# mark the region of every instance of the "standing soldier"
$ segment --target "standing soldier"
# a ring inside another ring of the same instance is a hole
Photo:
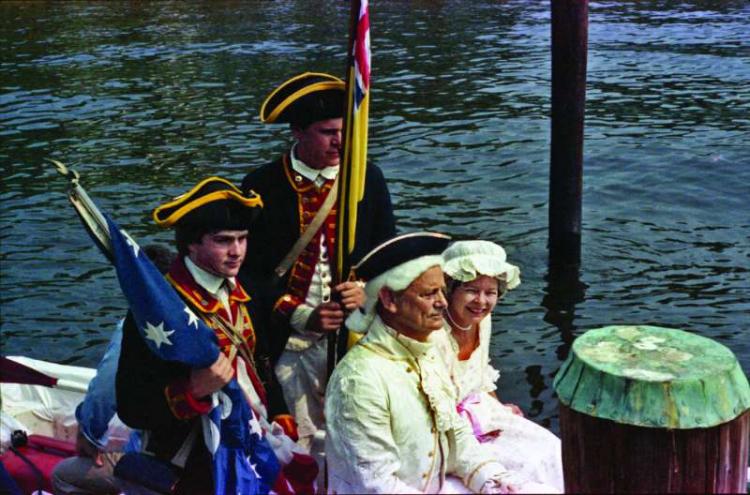
[[[271,353],[287,404],[298,423],[299,443],[317,456],[322,454],[325,422],[323,411],[327,363],[327,334],[341,327],[346,313],[363,304],[364,292],[356,282],[346,282],[333,286],[331,262],[335,254],[337,211],[335,202],[327,199],[337,186],[342,138],[342,126],[345,98],[345,83],[336,77],[321,73],[304,73],[287,80],[271,92],[262,105],[260,115],[262,123],[287,123],[296,142],[280,158],[249,173],[242,182],[242,191],[254,190],[264,198],[264,208],[249,240],[249,255],[239,277],[251,281],[270,299],[266,300],[271,326]],[[364,221],[357,227],[355,248],[350,258],[355,261],[381,242],[396,234],[390,196],[382,172],[374,165],[368,163],[364,196],[358,207],[358,218]]]

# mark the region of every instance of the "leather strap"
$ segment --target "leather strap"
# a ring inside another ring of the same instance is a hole
[[[340,174],[338,174],[331,189],[328,194],[324,202],[307,228],[297,240],[291,249],[275,269],[274,271],[278,278],[282,278],[290,268],[302,251],[309,243],[312,238],[322,225],[332,208],[337,198],[338,190],[338,183]]]
[[[206,316],[215,324],[217,329],[229,339],[232,345],[229,358],[231,362],[238,352],[246,362],[254,368],[255,364],[254,356],[250,351],[242,336],[242,331],[240,327],[242,322],[242,315],[238,313],[238,323],[231,325],[221,317],[214,313]]]

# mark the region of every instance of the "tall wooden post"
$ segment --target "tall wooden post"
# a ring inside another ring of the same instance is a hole
[[[550,197],[549,206],[549,249],[551,266],[580,264],[583,140],[587,54],[588,16],[588,0],[551,0],[552,64]]]

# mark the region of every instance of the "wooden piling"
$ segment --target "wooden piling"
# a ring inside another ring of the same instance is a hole
[[[562,433],[565,491],[571,493],[744,493],[746,483],[741,466],[747,466],[748,437],[750,433],[750,412],[746,412],[736,419],[713,428],[680,430],[642,428],[591,417],[560,405],[560,423],[566,425]]]
[[[554,380],[560,403],[560,424],[566,493],[738,493],[746,491],[748,456],[750,437],[750,388],[746,377],[731,351],[713,340],[677,330],[646,326],[613,326],[590,331],[576,339],[569,355]]]
[[[588,0],[551,0],[551,54],[552,66],[550,188],[549,211],[549,245],[550,263],[554,265],[579,264],[581,247],[582,176],[583,166],[583,141],[587,55],[588,19]]]

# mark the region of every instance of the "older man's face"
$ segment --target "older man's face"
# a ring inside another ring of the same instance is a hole
[[[426,271],[416,279],[403,291],[391,294],[390,301],[383,305],[388,314],[387,323],[398,332],[419,341],[425,341],[431,332],[438,330],[443,326],[443,313],[447,305],[445,297],[445,284],[442,270],[438,265]]]

